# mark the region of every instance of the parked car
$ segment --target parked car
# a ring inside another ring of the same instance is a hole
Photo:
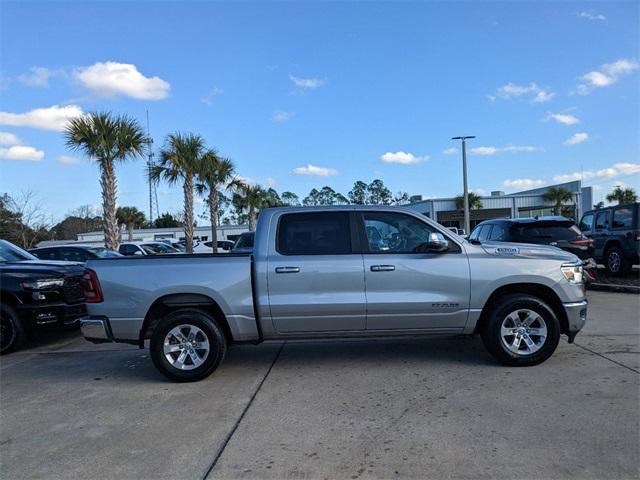
[[[217,252],[226,252],[231,250],[235,243],[227,240],[221,240],[216,242]],[[213,241],[206,241],[201,244],[210,249],[209,253],[213,253]]]
[[[239,236],[234,245],[231,252],[236,253],[252,253],[254,245],[255,232],[244,232]]]
[[[142,255],[161,255],[182,253],[181,251],[160,241],[150,241],[148,242],[125,242],[120,244],[119,249],[119,253],[125,256]]]
[[[87,245],[68,244],[70,245],[59,245],[29,249],[29,253],[43,260],[60,260],[76,262],[85,262],[89,259],[116,257],[123,256],[119,253],[102,247]]]
[[[64,327],[78,326],[80,317],[84,317],[87,313],[84,301],[84,266],[79,263],[43,261],[5,240],[0,240],[0,354],[5,354],[19,349],[28,333],[45,326]]]
[[[585,212],[580,221],[579,225],[584,234],[594,240],[595,260],[604,264],[608,272],[615,275],[630,273],[632,265],[640,263],[640,202],[626,205],[619,205]]]
[[[595,254],[593,240],[584,235],[572,220],[559,216],[549,217],[516,218],[508,219],[496,219],[484,221],[478,224],[469,236],[469,240],[508,242],[527,243],[554,246],[574,254],[579,258],[588,262],[585,270],[589,280],[594,280],[596,265],[593,259]]]
[[[174,248],[180,252],[184,252],[185,248],[184,243],[181,242],[174,239],[163,239],[158,241],[165,243],[170,246]]]
[[[339,207],[281,208],[263,210],[259,217],[252,254],[221,254],[206,256],[163,256],[146,260],[133,258],[89,260],[88,267],[99,280],[88,293],[89,317],[82,321],[83,335],[92,342],[121,342],[137,344],[143,349],[145,340],[150,340],[150,355],[156,368],[171,380],[188,381],[203,379],[219,366],[230,342],[259,342],[266,340],[406,336],[429,334],[480,334],[485,346],[498,360],[507,365],[524,366],[541,363],[553,354],[563,333],[571,343],[586,321],[587,307],[580,260],[571,253],[543,245],[468,242],[417,212],[397,207],[343,206]],[[384,243],[369,237],[370,227],[376,227]]]

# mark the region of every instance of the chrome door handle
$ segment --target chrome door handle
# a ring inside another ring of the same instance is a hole
[[[390,271],[394,271],[396,266],[392,265],[372,265],[369,269],[373,272]]]
[[[276,267],[275,272],[278,273],[296,273],[300,272],[300,268],[298,267],[292,267],[288,266],[286,267]]]

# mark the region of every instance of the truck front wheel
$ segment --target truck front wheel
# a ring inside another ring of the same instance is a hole
[[[222,329],[213,317],[198,309],[186,308],[173,311],[164,316],[155,328],[151,337],[150,348],[151,358],[156,368],[170,380],[178,382],[188,382],[201,380],[211,374],[219,365],[222,361],[226,352],[226,342]]]
[[[555,351],[559,342],[560,332],[559,322],[553,310],[545,303],[536,297],[522,294],[515,294],[503,297],[490,312],[482,332],[482,339],[485,346],[492,355],[503,364],[513,366],[531,366],[539,364],[548,359]]]

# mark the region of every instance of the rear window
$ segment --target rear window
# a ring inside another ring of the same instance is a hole
[[[351,253],[351,241],[349,217],[348,212],[321,212],[317,213],[287,214],[282,216],[279,223],[278,234],[277,251],[284,255],[315,255],[346,254]]]
[[[632,228],[633,222],[633,209],[630,207],[626,207],[624,208],[620,208],[614,211],[613,213],[612,228]]]
[[[514,240],[526,243],[547,243],[553,241],[565,240],[569,241],[574,240],[581,236],[581,232],[575,225],[561,226],[546,226],[528,225],[526,226],[515,226],[513,233]]]

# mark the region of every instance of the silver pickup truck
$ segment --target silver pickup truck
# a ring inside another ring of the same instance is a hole
[[[585,322],[587,309],[581,262],[573,255],[551,246],[468,242],[421,214],[397,207],[342,206],[338,207],[282,208],[264,210],[259,217],[253,253],[241,254],[153,256],[90,260],[85,274],[89,317],[82,320],[82,332],[89,342],[129,342],[143,347],[148,339],[153,364],[167,377],[176,381],[194,381],[206,377],[219,366],[230,343],[296,339],[415,336],[429,334],[479,334],[489,352],[503,364],[521,366],[540,364],[552,355],[563,333],[572,341]]]

